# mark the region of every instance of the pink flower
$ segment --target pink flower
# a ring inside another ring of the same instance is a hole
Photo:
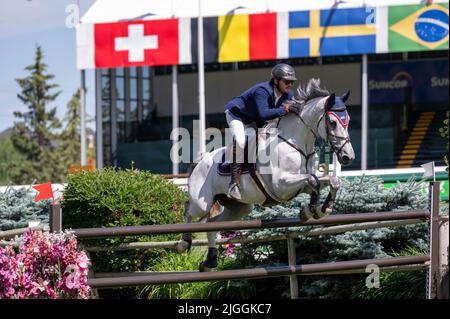
[[[80,287],[79,276],[79,274],[75,273],[74,274],[70,274],[66,277],[65,282],[66,287],[70,290],[77,289]]]
[[[83,269],[87,269],[90,264],[89,260],[87,256],[84,252],[77,252],[75,256],[75,260],[79,268]]]
[[[49,298],[53,299],[62,298],[91,298],[91,289],[87,284],[88,267],[90,263],[85,253],[77,250],[77,243],[73,233],[50,234],[46,232],[29,230],[18,241],[18,254],[12,246],[0,247],[0,299],[7,298]]]

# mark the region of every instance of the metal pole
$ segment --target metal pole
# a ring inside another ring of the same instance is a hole
[[[200,156],[205,153],[206,149],[205,121],[205,93],[204,70],[204,60],[203,29],[202,4],[202,0],[199,0],[199,4],[198,29],[198,58],[199,88],[199,148],[200,146],[199,153]]]
[[[86,165],[86,97],[85,90],[86,92],[85,79],[85,70],[81,70],[81,77],[80,100],[80,123],[81,129],[80,127],[81,149],[81,165]]]
[[[103,117],[102,110],[102,91],[101,70],[97,69],[95,72],[95,77],[96,85],[95,83],[96,95],[96,110],[95,114],[96,118],[96,169],[103,169],[103,130],[102,115]]]
[[[50,232],[60,232],[62,229],[62,216],[61,205],[60,203],[50,204],[50,209],[51,209],[49,225],[50,227]]]
[[[362,57],[362,84],[361,82],[362,88],[362,118],[361,137],[362,135],[361,142],[361,170],[367,170],[367,155],[368,149],[367,151],[368,139],[368,78],[367,71],[368,57],[366,53]]]
[[[176,224],[137,226],[111,227],[74,229],[75,235],[80,238],[96,238],[118,236],[151,235],[190,232],[204,232],[209,231],[250,229],[271,228],[304,226],[323,225],[332,225],[376,221],[427,218],[429,217],[429,212],[425,210],[385,212],[332,215],[317,220],[313,219],[303,222],[298,218],[284,218],[268,220],[250,220],[228,221],[204,223]]]
[[[252,279],[268,277],[275,277],[291,275],[345,270],[364,269],[371,264],[375,264],[380,267],[384,267],[413,264],[421,264],[429,261],[429,256],[425,255],[417,256],[406,256],[376,259],[358,260],[316,264],[297,265],[293,267],[289,266],[271,267],[248,269],[225,270],[221,271],[205,272],[179,273],[164,273],[127,277],[125,273],[123,277],[96,278],[88,279],[88,285],[92,288],[101,288],[118,287],[173,283],[192,282],[218,280],[245,279]]]
[[[178,75],[177,69],[177,65],[173,65],[172,68],[172,128],[178,138],[179,116],[179,109],[178,90],[177,74]],[[175,149],[176,140],[172,140],[172,154],[171,159],[178,159],[178,151],[179,150]],[[179,165],[177,161],[177,163],[173,162],[172,165],[172,175],[179,175]]]
[[[436,299],[439,282],[439,256],[440,252],[439,247],[439,204],[440,182],[432,182],[430,184],[429,191],[431,195],[431,205],[430,210],[431,214],[430,223],[430,264],[428,278],[428,299]]]
[[[297,264],[296,258],[295,243],[293,238],[288,233],[287,236],[288,258],[289,267],[295,267]],[[298,284],[297,276],[295,275],[291,275],[289,276],[290,280],[290,289],[291,299],[298,299],[299,297]]]

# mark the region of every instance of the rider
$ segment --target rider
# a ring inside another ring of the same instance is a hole
[[[237,200],[241,200],[240,187],[240,178],[242,166],[241,161],[235,160],[237,154],[243,154],[245,146],[245,127],[249,124],[254,123],[259,128],[263,126],[265,122],[285,115],[289,112],[290,103],[288,102],[293,96],[291,88],[296,79],[293,67],[284,63],[279,63],[272,68],[270,81],[259,83],[248,89],[239,96],[232,99],[224,106],[227,122],[233,136],[233,145],[231,165],[232,176],[228,192],[228,196]]]

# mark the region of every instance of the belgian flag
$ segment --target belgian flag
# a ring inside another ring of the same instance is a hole
[[[205,63],[216,62],[230,62],[245,61],[277,59],[277,13],[265,13],[263,14],[233,15],[203,18],[204,50],[204,57]],[[185,37],[186,41],[190,41],[190,51],[187,58],[183,58],[181,62],[188,63],[197,63],[198,59],[197,51],[198,45],[198,20],[194,18],[190,20],[190,32],[180,32],[180,37]]]

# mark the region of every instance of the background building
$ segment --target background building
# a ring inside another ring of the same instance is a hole
[[[442,166],[447,143],[438,133],[448,108],[448,4],[443,2],[427,4],[416,1],[386,1],[378,4],[333,6],[327,1],[318,1],[321,7],[301,8],[292,7],[279,12],[254,11],[245,14],[208,16],[203,19],[204,30],[206,127],[226,128],[223,106],[227,101],[255,83],[268,80],[271,67],[280,61],[292,64],[295,68],[301,85],[313,77],[321,79],[323,86],[340,95],[349,89],[350,134],[357,158],[347,169],[361,169],[363,132],[367,132],[367,169],[416,167],[431,160]],[[198,128],[193,126],[199,115],[198,102],[197,17],[158,20],[158,15],[125,22],[117,16],[108,17],[104,11],[100,17],[95,13],[102,8],[103,1],[97,1],[82,20],[78,38],[85,38],[85,42],[79,40],[79,64],[81,68],[96,67],[97,117],[97,131],[102,133],[99,146],[102,153],[98,167],[109,166],[130,167],[132,161],[135,167],[161,173],[172,173],[170,154],[173,117],[179,117],[180,126],[189,130],[192,136],[197,136]],[[101,37],[116,39],[132,34],[131,28],[143,23],[143,30],[156,30],[149,22],[166,24],[158,39],[170,38],[178,44],[178,48],[163,47],[164,43],[159,42],[163,52],[152,56],[143,44],[145,54],[139,62],[131,60],[136,51],[120,49],[109,56],[103,44],[111,40],[101,40]],[[173,71],[177,74],[178,115],[173,113]],[[367,101],[367,130],[363,124],[364,101]],[[367,83],[362,81],[365,57],[367,62]],[[178,32],[176,38],[170,32],[173,25]],[[180,172],[186,171],[188,165],[180,165]],[[369,94],[363,95],[364,82]],[[93,34],[93,43],[89,42],[89,34]]]

